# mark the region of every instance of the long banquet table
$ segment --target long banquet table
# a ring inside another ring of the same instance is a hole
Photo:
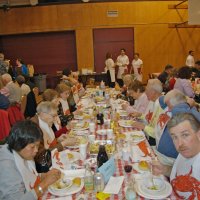
[[[115,155],[115,159],[116,171],[114,175],[115,176],[124,176],[126,179],[127,177],[124,170],[124,162],[121,157],[120,158],[118,153],[118,156],[116,157]],[[142,150],[145,156],[155,156],[146,138],[145,140],[137,144],[139,146],[140,150]],[[127,182],[124,178],[124,181],[120,190],[120,192],[116,195],[110,195],[110,197],[106,199],[115,200],[121,200],[125,199],[125,190],[127,186]],[[103,124],[105,125],[96,125],[95,134],[96,138],[94,139],[99,140],[106,140],[107,138],[107,136],[105,136],[97,134],[97,131],[103,129],[109,129],[111,125],[107,124]],[[96,199],[95,194],[94,192],[90,194],[87,194],[84,189],[84,186],[83,189],[79,192],[77,193],[72,195],[72,199],[74,200],[78,199],[79,195],[82,194],[87,195],[86,199],[91,200]],[[57,197],[53,195],[48,192],[47,192],[43,195],[42,200],[51,199],[57,198]],[[129,132],[135,130],[133,128],[121,127],[120,128],[120,133]],[[168,199],[170,199],[175,200],[176,198],[173,192],[172,193]],[[133,169],[132,174],[137,174],[138,172]],[[144,198],[140,196],[138,196],[137,199],[145,200],[144,199]],[[79,165],[83,165],[83,161],[79,161]],[[119,154],[119,149],[118,148],[117,151]],[[88,153],[88,158],[90,158],[90,156]],[[134,164],[134,163],[135,162],[131,163]]]

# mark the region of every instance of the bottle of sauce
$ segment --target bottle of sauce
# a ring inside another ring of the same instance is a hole
[[[97,164],[98,168],[102,166],[103,164],[104,163],[108,161],[108,156],[106,152],[106,150],[104,145],[100,145],[99,148],[99,150],[97,158]]]
[[[99,112],[98,111],[97,118],[97,124],[102,125],[104,124],[104,117],[103,113]]]

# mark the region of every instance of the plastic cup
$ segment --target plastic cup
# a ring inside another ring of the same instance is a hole
[[[107,139],[113,139],[113,130],[112,129],[108,129],[107,132]]]
[[[79,144],[79,151],[82,157],[82,159],[86,159],[87,155],[87,147],[88,143],[82,143],[84,144]]]
[[[90,143],[94,143],[95,139],[95,135],[88,135],[88,138]]]
[[[92,122],[90,123],[89,124],[89,131],[92,133],[96,132],[95,131],[95,127],[96,129],[95,125],[96,124]]]

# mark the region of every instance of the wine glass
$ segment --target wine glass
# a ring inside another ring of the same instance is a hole
[[[127,161],[123,161],[124,165],[123,163],[124,167],[124,169],[126,176],[125,174],[125,178],[126,182],[125,180],[126,184],[130,181],[130,180],[132,169],[132,163],[129,161],[131,160]]]

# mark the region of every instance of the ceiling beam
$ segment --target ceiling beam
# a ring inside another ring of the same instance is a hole
[[[180,3],[176,4],[174,4],[168,5],[168,9],[188,9],[188,5],[186,4],[182,4],[184,3],[188,1],[189,0],[182,0]]]
[[[200,28],[200,25],[190,25],[189,26],[188,21],[184,22],[178,23],[170,23],[168,24],[168,28]]]
[[[174,4],[170,4],[169,6],[168,4],[168,9],[188,9],[188,5],[186,4],[181,5],[177,6]]]

